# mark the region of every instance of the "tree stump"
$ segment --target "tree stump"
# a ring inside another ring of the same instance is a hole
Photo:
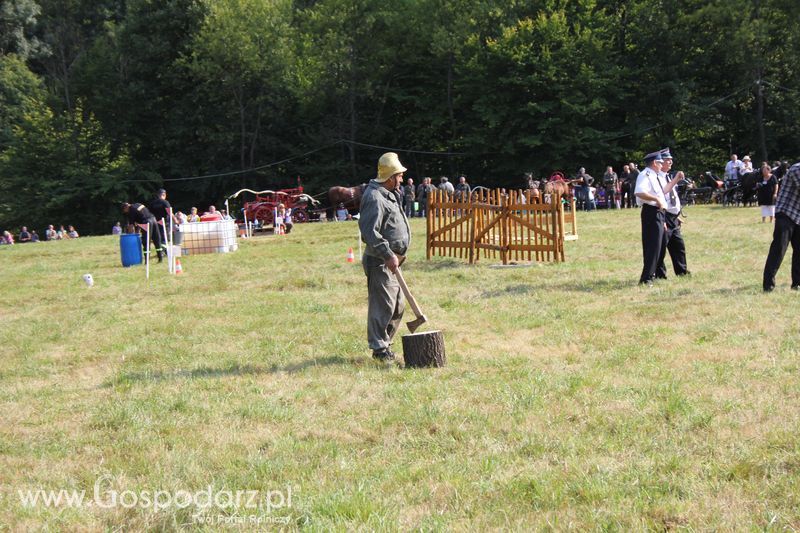
[[[425,332],[402,335],[403,355],[406,367],[444,367],[446,362],[444,340],[442,331],[435,331]]]

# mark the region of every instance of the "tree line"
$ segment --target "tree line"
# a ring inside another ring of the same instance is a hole
[[[800,2],[789,0],[415,0],[0,0],[0,228],[70,221],[87,233],[104,233],[119,216],[117,201],[147,199],[163,185],[176,205],[205,207],[241,188],[264,189],[294,186],[299,178],[312,195],[332,185],[353,185],[372,178],[379,154],[395,147],[413,176],[465,174],[474,185],[520,186],[524,171],[543,178],[556,169],[572,174],[580,165],[595,173],[668,145],[676,155],[676,166],[690,171],[721,170],[730,153],[750,154],[755,161],[795,157],[800,151],[797,134],[800,43]]]

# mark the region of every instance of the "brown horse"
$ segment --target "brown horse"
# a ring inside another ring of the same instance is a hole
[[[565,181],[556,180],[552,181],[548,181],[544,186],[544,196],[550,195],[551,201],[555,198],[557,200],[564,198],[569,202],[571,202],[572,196],[572,191],[569,183]]]
[[[361,198],[366,187],[368,185],[364,183],[355,187],[349,187],[335,186],[330,188],[328,192],[328,211],[329,220],[334,212],[340,204],[343,204],[345,209],[349,211],[358,211],[360,207]]]

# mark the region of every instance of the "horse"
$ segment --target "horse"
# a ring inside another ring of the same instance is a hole
[[[552,203],[553,200],[560,201],[562,197],[571,203],[573,193],[569,181],[554,180],[545,183],[543,192],[545,196],[549,195]]]
[[[333,220],[333,212],[337,209],[340,204],[343,204],[345,209],[352,212],[360,210],[360,204],[363,193],[367,186],[366,182],[354,187],[349,187],[335,186],[330,188],[328,192],[328,219]]]

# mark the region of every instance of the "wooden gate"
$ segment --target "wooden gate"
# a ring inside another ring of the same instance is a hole
[[[435,255],[464,258],[473,263],[483,257],[500,258],[503,264],[519,261],[564,261],[564,209],[559,203],[545,204],[530,196],[530,191],[510,191],[480,189],[473,192],[470,197],[457,199],[443,191],[433,191],[428,197],[427,228],[427,259]]]

